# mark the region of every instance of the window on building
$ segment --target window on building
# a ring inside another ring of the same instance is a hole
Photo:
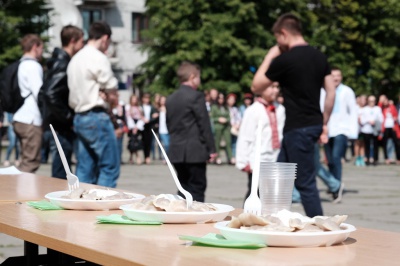
[[[87,40],[88,38],[88,33],[90,26],[93,22],[100,21],[102,20],[102,10],[98,9],[83,9],[81,11],[83,22],[84,39]]]
[[[142,30],[148,29],[148,17],[141,13],[132,13],[132,26],[131,24],[132,35],[131,33],[132,42],[143,42],[144,40],[143,36],[142,35]]]

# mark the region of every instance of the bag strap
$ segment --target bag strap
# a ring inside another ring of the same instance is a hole
[[[37,62],[38,61],[34,59],[29,57],[23,57],[19,60],[21,64],[22,62],[23,61],[28,60],[32,60]],[[28,88],[28,89],[30,93],[25,97],[24,98],[23,96],[24,100],[28,98],[28,97],[32,95],[34,99],[36,102],[37,104],[38,102],[38,101],[33,95],[32,91]],[[17,79],[18,77],[18,71],[17,73]]]

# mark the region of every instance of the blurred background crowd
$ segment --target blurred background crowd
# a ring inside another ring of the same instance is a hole
[[[100,96],[107,107],[107,113],[112,122],[116,143],[112,150],[113,154],[119,154],[118,164],[150,164],[163,158],[152,134],[153,129],[168,152],[169,138],[166,114],[166,99],[177,87],[176,67],[184,60],[194,61],[200,65],[202,83],[199,90],[203,92],[214,138],[217,156],[212,158],[208,163],[237,165],[237,143],[240,138],[242,121],[247,108],[257,101],[258,95],[251,94],[250,85],[259,64],[265,55],[265,49],[277,43],[271,30],[274,21],[283,13],[290,11],[301,17],[304,27],[304,35],[310,45],[317,48],[327,56],[330,65],[339,66],[340,78],[336,86],[346,83],[352,91],[349,107],[355,118],[348,126],[354,129],[357,134],[347,135],[345,140],[346,156],[342,156],[343,162],[350,162],[360,167],[382,164],[400,164],[400,100],[399,31],[400,2],[386,0],[360,1],[308,1],[304,0],[266,1],[196,1],[195,5],[191,1],[145,0],[122,1],[70,0],[0,0],[0,19],[2,23],[0,54],[0,70],[24,55],[34,57],[38,63],[31,69],[36,69],[41,81],[35,84],[38,96],[43,82],[51,81],[52,60],[57,59],[62,47],[70,59],[92,40],[106,60],[107,78],[106,87],[115,91]],[[2,112],[1,136],[6,148],[1,159],[3,166],[15,165],[20,168],[23,141],[16,136],[23,135],[19,129],[12,128],[19,123],[31,125],[22,118],[33,114],[27,106],[24,115]],[[44,132],[39,137],[41,141],[39,156],[40,164],[52,161],[57,151],[51,143],[53,139],[48,123],[36,106],[37,114],[32,120],[32,130],[40,128]],[[92,24],[106,21],[109,29],[98,36],[91,34]],[[77,151],[80,144],[67,136],[70,147],[71,163],[77,163]],[[78,37],[70,34],[67,43],[60,34],[67,24],[77,27]],[[29,45],[20,45],[20,40],[33,32],[38,38]],[[324,154],[329,144],[319,148],[321,163],[329,164],[329,158]],[[80,115],[88,110],[80,106],[64,104]],[[278,105],[284,103],[285,99],[278,90],[273,100]],[[34,173],[39,165],[29,168],[21,168]],[[73,116],[66,115],[68,122],[72,126]],[[123,158],[124,150],[129,150],[129,158]],[[88,52],[87,61],[97,58]],[[75,72],[80,73],[79,64],[75,64]],[[35,106],[34,98],[29,98],[29,104]],[[334,111],[339,109],[340,103],[335,102]],[[34,132],[25,127],[24,133]],[[112,169],[118,177],[119,169]],[[67,70],[67,63],[63,70],[65,75]]]
[[[400,144],[400,99],[390,99],[385,95],[381,95],[377,98],[372,95],[361,94],[356,97],[358,117],[358,123],[353,126],[358,128],[359,134],[356,139],[349,139],[347,145],[348,149],[347,156],[343,158],[343,162],[351,162],[358,166],[385,164],[400,164],[399,150]],[[166,123],[165,108],[166,95],[145,93],[141,96],[132,94],[127,103],[117,98],[113,100],[112,114],[115,115],[117,124],[122,130],[117,132],[119,145],[118,153],[122,155],[123,149],[128,149],[130,156],[126,158],[121,158],[121,163],[138,164],[151,164],[153,160],[163,161],[162,155],[150,130],[145,131],[145,126],[155,131],[159,137],[164,147],[168,152],[169,140],[168,131]],[[204,91],[207,109],[209,113],[218,155],[216,159],[210,162],[218,165],[223,163],[235,165],[236,145],[240,129],[241,121],[245,111],[254,101],[255,96],[250,92],[240,95],[232,93],[226,95],[216,89]],[[2,127],[2,137],[7,139],[5,157],[1,159],[4,167],[13,164],[19,167],[19,143],[12,127],[12,114],[5,112]],[[49,140],[53,138],[49,129],[43,133],[43,139],[41,151],[41,163],[49,163],[50,151]],[[146,117],[143,110],[148,107],[152,109],[151,115]],[[367,119],[371,119],[372,128],[362,123]],[[284,100],[280,93],[277,97],[277,101],[282,104]],[[376,110],[376,116],[368,117],[371,110]],[[322,156],[322,161],[326,163],[326,158]],[[151,139],[146,143],[145,138]],[[224,118],[222,124],[220,118]]]

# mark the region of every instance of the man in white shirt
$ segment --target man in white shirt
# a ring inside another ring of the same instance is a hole
[[[22,38],[21,45],[24,53],[18,68],[18,82],[20,89],[21,95],[26,98],[20,109],[14,114],[13,121],[14,130],[20,141],[21,147],[21,163],[19,167],[20,171],[33,173],[40,167],[41,158],[40,154],[42,138],[42,119],[37,102],[37,97],[43,82],[43,70],[38,61],[41,59],[43,51],[43,43],[39,36],[35,34],[28,34]]]
[[[74,129],[77,136],[78,146],[76,175],[80,178],[81,182],[95,184],[108,187],[116,187],[117,181],[120,171],[120,157],[118,153],[117,140],[114,132],[114,128],[106,109],[104,94],[117,91],[117,81],[112,71],[110,62],[105,54],[111,41],[111,29],[105,22],[94,22],[89,29],[89,39],[86,46],[77,53],[71,60],[67,68],[68,84],[70,90],[69,99],[69,105],[75,112],[74,123]]]
[[[241,170],[248,173],[248,190],[245,199],[249,196],[251,187],[252,177],[252,170],[254,167],[254,158],[256,135],[259,120],[261,119],[262,123],[261,157],[261,161],[276,162],[280,149],[280,144],[282,140],[283,129],[285,122],[285,108],[280,104],[276,102],[279,91],[278,83],[274,82],[262,92],[261,97],[256,99],[254,103],[245,110],[238,136],[236,156],[236,167]]]
[[[356,99],[355,95],[352,89],[342,83],[342,74],[340,68],[332,67],[331,72],[336,90],[336,95],[332,111],[328,125],[328,142],[324,146],[330,172],[337,180],[342,181],[342,164],[341,160],[344,156],[347,148],[347,143],[348,139],[357,139],[358,133],[358,119]],[[341,193],[343,190],[343,183],[340,191],[331,191],[334,201],[341,198]],[[321,89],[321,103],[325,101],[325,91]]]

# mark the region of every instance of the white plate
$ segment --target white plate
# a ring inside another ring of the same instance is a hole
[[[74,199],[63,198],[61,197],[67,195],[70,191],[55,191],[57,192],[52,192],[45,195],[45,198],[49,200],[54,204],[61,207],[66,209],[81,210],[105,210],[118,209],[122,205],[134,202],[142,199],[146,196],[140,194],[130,193],[125,193],[134,196],[134,198],[130,199],[101,200]]]
[[[215,228],[219,229],[221,233],[226,239],[233,240],[240,240],[242,241],[247,240],[253,243],[264,243],[269,246],[290,247],[310,247],[329,246],[340,243],[346,240],[350,233],[356,230],[354,226],[349,224],[343,223],[341,225],[342,230],[338,231],[316,232],[275,232],[267,231],[245,230],[226,227],[229,221],[223,221],[215,224]]]
[[[170,212],[156,211],[136,210],[132,208],[130,204],[120,206],[120,209],[122,209],[127,217],[134,220],[143,221],[155,221],[165,223],[197,223],[214,222],[221,221],[228,215],[230,211],[234,210],[233,206],[219,204],[210,203],[218,209],[216,211],[198,212]]]

